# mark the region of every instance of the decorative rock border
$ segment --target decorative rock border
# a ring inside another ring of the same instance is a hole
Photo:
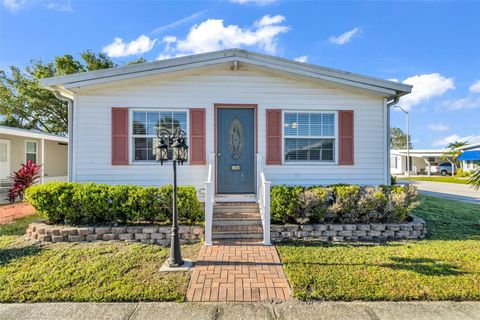
[[[104,241],[116,240],[123,241],[133,241],[152,244],[156,243],[165,246],[170,244],[171,227],[150,225],[140,226],[131,225],[123,226],[103,226],[81,227],[76,227],[57,225],[49,225],[42,222],[38,222],[28,225],[26,239],[47,242],[81,242]],[[180,226],[179,231],[181,243],[193,243],[200,242],[203,237],[204,229],[202,226]]]
[[[296,240],[309,240],[332,241],[340,242],[345,241],[379,241],[409,239],[424,239],[427,232],[426,224],[424,220],[412,215],[413,221],[410,222],[389,224],[376,223],[368,224],[329,224],[295,225],[271,225],[271,238],[273,241]]]

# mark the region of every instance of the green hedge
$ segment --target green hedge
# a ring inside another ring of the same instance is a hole
[[[411,210],[418,205],[418,195],[415,187],[411,185],[399,186],[366,187],[354,185],[335,185],[326,187],[320,186],[305,187],[280,185],[271,187],[271,220],[273,224],[297,223],[301,224],[316,223],[360,223],[393,222],[405,221]]]
[[[148,187],[98,184],[90,183],[86,184],[65,182],[54,182],[45,184],[33,186],[27,189],[26,200],[40,213],[47,216],[51,223],[82,224],[104,224],[145,222],[156,223],[166,223],[170,221],[172,214],[172,193],[173,189],[171,185],[167,185],[160,187]],[[179,222],[184,223],[199,223],[205,220],[201,204],[197,198],[195,188],[191,186],[179,186],[178,191],[178,204]]]

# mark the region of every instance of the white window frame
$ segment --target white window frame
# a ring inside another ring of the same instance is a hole
[[[189,141],[190,139],[189,135],[190,129],[190,116],[188,108],[180,108],[176,109],[172,108],[129,108],[129,118],[128,141],[129,163],[131,165],[158,165],[158,162],[154,160],[139,160],[135,161],[133,156],[134,148],[134,144],[133,139],[136,137],[146,137],[144,138],[157,137],[150,135],[141,136],[133,134],[133,112],[186,112],[186,123],[187,145],[189,145]],[[190,153],[190,149],[189,147],[188,156],[188,160],[183,165],[189,165]],[[166,161],[163,165],[172,165],[172,161]]]
[[[35,163],[38,164],[38,141],[32,140],[25,140],[24,143],[24,162],[26,165],[27,161],[27,153],[30,154],[34,154],[30,152],[27,152],[27,143],[34,143],[35,145]]]
[[[282,118],[281,124],[282,128],[281,137],[281,153],[282,165],[298,165],[327,166],[338,165],[339,157],[339,139],[338,116],[338,110],[309,110],[301,109],[297,110],[293,109],[286,109],[282,111]],[[334,136],[317,137],[307,136],[296,136],[295,138],[322,139],[334,139],[334,161],[286,161],[284,152],[285,146],[285,139],[287,138],[285,135],[285,113],[303,113],[330,114],[334,114]]]

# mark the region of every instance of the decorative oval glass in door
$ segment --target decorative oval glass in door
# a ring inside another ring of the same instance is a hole
[[[230,153],[233,159],[238,160],[241,156],[243,152],[245,145],[244,129],[241,122],[238,118],[234,118],[230,124],[228,141]]]

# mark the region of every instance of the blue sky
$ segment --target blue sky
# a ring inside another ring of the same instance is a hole
[[[32,59],[51,60],[54,56],[69,53],[75,55],[87,49],[109,54],[118,64],[143,56],[147,61],[232,47],[238,47],[386,79],[394,79],[415,85],[414,92],[400,102],[410,109],[411,131],[414,147],[418,149],[439,148],[452,141],[465,139],[472,143],[480,141],[480,1],[400,1],[347,2],[252,0],[171,2],[165,1],[67,1],[1,0],[0,27],[0,68],[11,65],[24,66]],[[392,112],[392,125],[405,128],[404,115],[400,112]]]

